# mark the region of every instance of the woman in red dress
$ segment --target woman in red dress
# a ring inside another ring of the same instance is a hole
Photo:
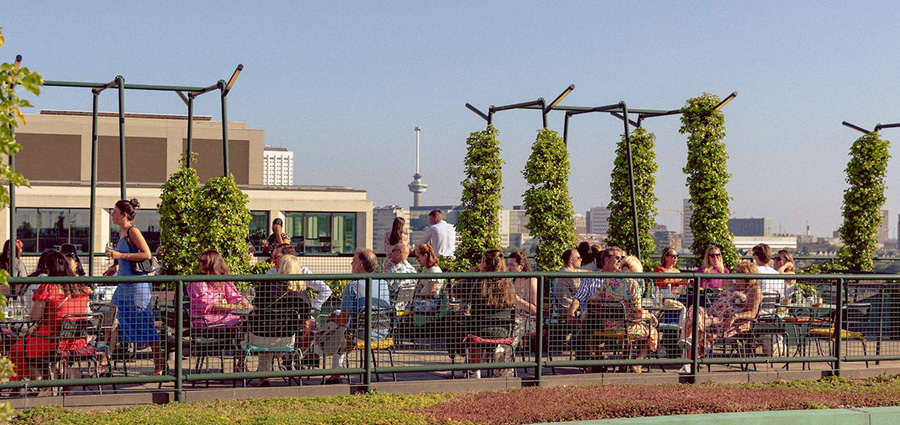
[[[32,297],[33,305],[28,318],[36,323],[25,338],[18,341],[11,350],[10,359],[13,363],[16,376],[11,380],[20,380],[30,376],[29,360],[34,359],[47,358],[51,352],[58,350],[76,350],[86,346],[86,338],[64,339],[57,340],[63,320],[66,316],[84,314],[88,311],[91,290],[85,285],[78,283],[46,283],[39,286]],[[55,251],[48,254],[46,261],[48,276],[52,277],[65,276],[76,276],[65,256]]]

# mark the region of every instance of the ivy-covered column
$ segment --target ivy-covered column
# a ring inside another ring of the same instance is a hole
[[[180,169],[171,175],[163,185],[158,210],[160,217],[160,257],[163,266],[162,275],[186,275],[197,274],[199,270],[197,262],[202,246],[198,243],[197,232],[198,225],[197,210],[197,203],[201,185],[196,170],[186,166],[188,153],[182,156]]]
[[[251,215],[247,206],[248,196],[239,189],[232,174],[227,177],[219,177],[211,179],[201,188],[197,206],[197,235],[198,243],[203,249],[216,248],[222,255],[232,274],[245,274],[249,272],[249,261],[247,254],[249,246],[247,240]]]
[[[884,194],[886,170],[890,156],[888,151],[890,142],[881,138],[877,132],[871,132],[854,141],[850,151],[851,158],[846,169],[848,188],[844,191],[843,208],[844,221],[839,231],[845,245],[839,249],[838,255],[843,266],[851,270],[866,271],[873,269],[873,260],[877,242],[877,231],[883,219],[881,211],[886,199]]]
[[[467,141],[467,154],[465,160],[465,178],[462,182],[463,189],[461,201],[461,210],[456,226],[456,230],[459,243],[455,251],[456,263],[454,267],[457,271],[465,271],[480,263],[483,252],[492,249],[500,249],[499,223],[501,207],[500,203],[502,184],[502,162],[496,128],[490,125],[485,130],[471,133]]]
[[[687,185],[689,189],[692,212],[690,227],[693,234],[693,242],[690,248],[694,256],[695,266],[700,266],[706,249],[714,244],[722,249],[724,265],[732,270],[736,265],[739,257],[733,244],[733,236],[728,229],[728,206],[730,198],[725,187],[731,177],[727,170],[728,154],[723,140],[725,136],[724,114],[715,108],[721,100],[718,96],[706,93],[688,100],[682,111],[680,134],[690,134],[687,141],[688,159],[683,171],[687,176]]]
[[[526,226],[532,235],[539,240],[535,260],[539,269],[545,271],[556,271],[562,266],[561,254],[564,250],[574,248],[577,243],[574,227],[574,212],[568,190],[568,182],[570,167],[568,152],[561,137],[554,131],[545,128],[539,131],[532,148],[532,153],[527,161],[523,174],[529,186],[524,195],[524,207],[529,218]]]
[[[658,169],[655,152],[655,135],[647,131],[642,127],[638,127],[630,134],[635,192],[635,201],[638,218],[638,229],[640,248],[646,263],[656,250],[652,232],[657,212],[656,203],[658,199],[655,195],[656,173]],[[624,133],[616,149],[616,156],[610,182],[609,225],[607,244],[621,247],[629,253],[637,252],[635,244],[627,154],[626,139]]]

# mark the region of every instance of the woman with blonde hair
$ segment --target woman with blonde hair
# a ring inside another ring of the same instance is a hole
[[[706,250],[704,257],[704,265],[697,270],[698,273],[730,273],[729,269],[724,266],[722,250],[718,247],[713,245]],[[713,288],[717,289],[722,287],[723,279],[701,279],[700,284],[700,288]]]
[[[257,307],[251,314],[246,322],[247,336],[245,344],[264,349],[258,353],[258,371],[263,372],[271,371],[275,353],[265,351],[267,349],[294,346],[296,338],[296,333],[304,328],[304,321],[309,316],[310,306],[305,294],[307,287],[304,280],[279,280],[257,282],[255,303]],[[302,269],[298,258],[292,255],[284,255],[280,260],[279,275],[302,275]],[[259,386],[266,387],[270,385],[268,379],[260,379]]]
[[[637,358],[646,358],[648,350],[656,351],[659,338],[657,328],[658,322],[654,316],[642,308],[642,287],[635,279],[627,278],[610,278],[604,280],[588,301],[588,315],[585,320],[599,326],[602,330],[618,332],[627,331],[628,336],[639,341]],[[596,312],[600,303],[620,302],[624,304],[626,317],[631,320],[626,324],[620,321],[603,320],[601,312]],[[642,273],[643,269],[640,260],[630,254],[621,260],[620,272]],[[631,366],[630,371],[636,373],[641,373],[641,366]]]
[[[762,298],[762,294],[756,279],[727,279],[721,294],[716,301],[708,310],[700,307],[698,318],[699,355],[704,356],[708,353],[710,347],[717,339],[731,337],[737,334],[750,331],[751,325],[750,321],[756,318]],[[692,344],[690,336],[692,331],[693,305],[686,313],[682,329],[682,337],[678,342],[685,351],[685,357]],[[758,268],[750,262],[744,261],[738,265],[736,272],[742,274],[758,274]],[[690,373],[690,365],[685,365],[679,372]]]

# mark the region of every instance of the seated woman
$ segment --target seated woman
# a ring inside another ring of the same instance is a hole
[[[277,348],[295,345],[295,335],[304,330],[304,321],[309,316],[310,306],[306,298],[299,295],[307,290],[305,281],[264,281],[257,282],[255,303],[257,308],[251,313],[246,322],[247,338],[247,343],[253,346],[264,348]],[[302,273],[300,262],[298,258],[292,255],[283,255],[280,260],[279,274],[297,275]],[[260,352],[258,356],[258,371],[267,372],[272,370],[274,354],[270,352]],[[264,378],[260,380],[259,386],[265,387],[269,386],[269,380]]]
[[[33,297],[33,306],[28,318],[36,323],[36,329],[13,346],[9,358],[13,362],[16,376],[10,379],[19,380],[30,376],[29,360],[37,360],[48,357],[55,350],[76,350],[86,346],[86,338],[66,339],[57,339],[60,333],[63,319],[67,316],[85,314],[88,310],[91,291],[87,286],[79,283],[63,283],[61,284],[40,284]],[[60,253],[55,251],[47,255],[45,260],[48,276],[53,277],[75,275],[65,257]]]
[[[514,337],[513,347],[517,347],[525,335],[536,330],[536,326],[535,321],[537,312],[538,298],[538,280],[534,277],[520,277],[513,280],[513,285],[515,292],[515,310],[516,314],[515,318]],[[507,261],[507,267],[509,272],[531,272],[532,270],[525,254],[520,251],[515,251],[510,254]]]
[[[637,341],[638,358],[646,358],[648,350],[656,351],[658,344],[659,337],[657,329],[658,323],[655,316],[644,310],[641,305],[642,295],[641,285],[634,279],[626,278],[610,278],[604,280],[598,287],[589,300],[585,321],[599,326],[603,330],[617,332],[627,332],[629,339]],[[605,320],[597,315],[597,305],[604,302],[623,302],[626,318],[631,319],[626,323],[616,320]],[[637,257],[629,255],[622,259],[620,271],[624,272],[643,273],[643,268]],[[636,365],[629,368],[631,372],[640,373],[642,368]]]
[[[706,251],[704,258],[704,265],[697,270],[698,273],[728,273],[730,272],[724,265],[722,253],[721,249],[716,246],[710,246]],[[723,279],[701,279],[700,286],[703,289],[721,289],[723,284]]]
[[[681,273],[677,266],[679,256],[676,250],[671,247],[667,247],[662,251],[662,255],[660,261],[660,265],[653,270],[657,273]],[[657,279],[655,283],[658,290],[663,291],[663,296],[665,297],[679,294],[686,285],[687,281],[683,279],[669,278]]]
[[[700,307],[698,317],[698,330],[699,356],[705,356],[716,339],[730,337],[750,330],[751,325],[750,321],[757,317],[762,295],[761,291],[755,279],[732,279],[723,286],[723,291],[713,306],[707,309]],[[685,349],[685,356],[690,355],[686,352],[692,345],[691,337],[693,322],[693,306],[686,313],[679,344]],[[737,266],[737,273],[746,274],[755,274],[759,271],[754,264],[744,261]],[[679,372],[686,373],[691,373],[690,365],[685,365]]]
[[[441,304],[441,294],[444,284],[444,280],[434,277],[419,279],[412,310],[418,313],[427,313],[439,311]],[[439,259],[431,245],[427,244],[421,244],[415,247],[414,253],[418,262],[422,267],[422,273],[442,273],[439,263]]]
[[[234,310],[244,310],[254,308],[238,291],[232,282],[192,282],[186,287],[190,300],[191,332],[200,331],[211,337],[218,338],[237,337],[240,332],[241,316],[235,314]],[[207,275],[228,275],[229,271],[221,254],[213,248],[200,255],[200,273]]]
[[[467,304],[470,313],[461,324],[465,339],[469,335],[486,339],[511,339],[511,325],[514,312],[515,292],[512,282],[506,278],[486,278],[474,280],[463,280],[452,287],[451,293],[454,297]],[[507,271],[502,251],[496,250],[488,250],[483,255],[480,266],[472,271],[487,272],[503,272]],[[469,363],[482,363],[487,359],[488,351],[488,344],[482,347],[468,348],[467,359]],[[481,378],[480,369],[470,374],[476,378]]]

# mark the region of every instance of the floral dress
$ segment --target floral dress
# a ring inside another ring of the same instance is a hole
[[[746,319],[730,320],[737,315],[752,310],[753,306],[748,302],[749,292],[735,289],[729,289],[724,291],[713,305],[707,310],[700,306],[698,329],[698,336],[701,354],[706,353],[715,341],[720,338],[728,338],[738,334],[750,331],[751,321]],[[685,317],[685,329],[692,329],[693,306],[691,307]]]
[[[656,352],[659,339],[659,335],[657,330],[658,322],[655,316],[643,310],[641,305],[642,291],[641,286],[633,279],[624,279],[612,278],[604,280],[591,297],[588,304],[588,313],[590,313],[591,302],[615,302],[620,301],[624,302],[626,317],[632,318],[640,316],[644,320],[632,320],[627,325],[627,332],[629,336],[645,342],[647,348]],[[619,332],[626,332],[622,320],[606,320],[600,319],[599,328],[605,330]]]

